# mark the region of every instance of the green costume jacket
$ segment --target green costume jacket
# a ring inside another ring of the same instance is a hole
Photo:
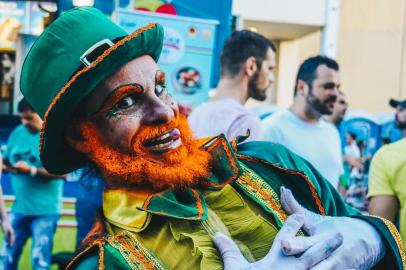
[[[244,139],[241,137],[229,144],[222,135],[205,142],[204,147],[212,154],[212,175],[197,188],[182,191],[168,190],[157,194],[147,195],[118,192],[110,194],[106,191],[103,203],[103,218],[98,220],[67,269],[223,269],[222,261],[212,242],[212,235],[218,231],[228,234],[234,239],[247,259],[253,261],[263,258],[268,252],[272,244],[273,239],[287,217],[280,204],[279,198],[281,185],[289,188],[299,203],[311,211],[327,216],[348,216],[361,219],[373,225],[383,238],[386,249],[385,256],[373,269],[405,269],[405,256],[400,236],[393,224],[381,218],[362,215],[344,203],[334,187],[329,184],[310,163],[280,145],[267,142],[238,143]]]

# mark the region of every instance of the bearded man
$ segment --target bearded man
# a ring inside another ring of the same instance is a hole
[[[129,35],[94,8],[79,8],[65,13],[45,30],[28,53],[22,70],[21,87],[24,95],[44,118],[40,150],[44,166],[51,172],[62,174],[89,163],[99,171],[106,185],[103,197],[102,214],[67,269],[253,269],[368,269],[372,267],[376,269],[404,269],[402,242],[392,224],[379,218],[363,216],[343,203],[338,194],[311,165],[282,146],[261,142],[241,143],[242,137],[230,143],[222,135],[200,140],[194,139],[185,118],[179,112],[178,107],[166,89],[166,77],[156,64],[162,48],[163,28],[156,24],[150,24]]]
[[[333,111],[330,115],[326,115],[325,117],[327,121],[331,123],[339,129],[340,125],[344,119],[346,113],[348,109],[348,105],[345,94],[341,91],[338,91],[338,93],[334,107]]]
[[[324,56],[316,56],[305,60],[299,69],[297,76],[293,103],[289,109],[282,110],[268,117],[263,120],[263,127],[265,139],[275,143],[279,143],[306,159],[318,169],[322,175],[336,188],[338,187],[339,179],[344,172],[342,163],[341,144],[339,134],[335,127],[321,117],[332,114],[340,85],[339,68],[338,63],[334,60]]]
[[[249,129],[250,135],[247,141],[263,140],[260,118],[244,107],[249,98],[261,101],[265,100],[267,92],[274,80],[275,56],[276,49],[273,43],[260,34],[246,30],[234,32],[230,38],[226,41],[221,54],[221,77],[213,97],[207,102],[202,103],[193,110],[188,119],[191,127],[193,131],[198,138],[224,134],[228,140],[232,140],[241,135],[245,135]]]

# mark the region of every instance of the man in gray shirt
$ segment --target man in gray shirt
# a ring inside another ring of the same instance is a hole
[[[262,140],[262,131],[260,119],[255,115],[243,106],[250,97],[261,101],[266,99],[266,93],[274,80],[273,70],[275,66],[275,46],[267,39],[261,35],[247,30],[243,30],[234,32],[224,45],[221,57],[221,77],[213,98],[209,101],[200,105],[193,110],[188,119],[192,129],[197,137],[206,137],[213,136],[223,133],[230,140],[240,135],[245,135],[250,129],[250,136],[248,140]]]
[[[337,130],[333,125],[322,118],[323,115],[331,115],[335,104],[340,86],[339,68],[338,63],[334,60],[324,56],[316,56],[308,59],[300,66],[297,77],[293,103],[289,109],[280,111],[263,120],[264,135],[266,139],[272,142],[279,143],[306,159],[316,167],[321,173],[334,187],[338,187],[339,179],[343,172],[341,148],[340,136]]]

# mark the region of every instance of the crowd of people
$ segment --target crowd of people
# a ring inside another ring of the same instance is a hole
[[[292,104],[287,108],[276,112],[262,120],[244,106],[248,99],[265,100],[270,87],[275,82],[276,48],[272,42],[260,34],[246,30],[234,32],[225,43],[221,56],[221,76],[214,96],[185,115],[167,91],[165,75],[156,64],[163,45],[163,29],[157,24],[149,25],[129,35],[94,8],[82,8],[67,12],[45,30],[26,57],[21,76],[21,90],[25,98],[17,105],[22,124],[11,133],[3,158],[3,169],[11,174],[15,201],[8,216],[0,199],[0,213],[4,235],[3,258],[4,269],[16,269],[23,248],[28,238],[32,238],[31,260],[33,269],[50,269],[53,238],[59,217],[64,179],[79,179],[83,189],[77,201],[78,251],[67,269],[150,269],[286,269],[404,269],[406,263],[402,242],[392,222],[398,225],[402,238],[406,239],[406,192],[401,181],[406,175],[405,139],[384,146],[372,157],[365,154],[355,132],[349,131],[343,142],[338,131],[349,105],[341,88],[339,64],[333,59],[319,55],[306,59],[298,68]],[[396,123],[406,137],[406,101],[391,100],[390,104],[396,111]],[[112,46],[93,48],[93,44],[106,39],[114,41]],[[70,54],[60,54],[64,49]]]

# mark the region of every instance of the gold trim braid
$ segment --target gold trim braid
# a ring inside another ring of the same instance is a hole
[[[130,232],[124,231],[108,239],[108,243],[113,247],[118,250],[132,270],[166,270],[166,268],[160,263],[158,259],[153,256],[148,250],[144,248],[140,242],[136,239],[135,235]]]
[[[402,269],[406,269],[406,258],[405,251],[401,237],[398,231],[393,223],[386,219],[378,216],[372,215],[367,215],[369,216],[377,218],[381,220],[386,226],[390,232],[394,239],[398,248],[401,257],[402,263]]]
[[[282,210],[281,204],[277,195],[258,175],[254,173],[244,164],[240,163],[243,173],[236,181],[239,187],[240,187],[250,194],[256,198],[264,205],[274,213],[278,223],[283,224],[287,218],[287,214]]]
[[[236,181],[237,185],[248,193],[256,198],[268,209],[273,213],[276,220],[277,225],[281,227],[285,222],[287,220],[288,216],[282,208],[278,195],[275,192],[261,177],[250,169],[246,164],[240,163],[243,172],[240,177]],[[305,234],[301,228],[297,235],[304,236]]]

